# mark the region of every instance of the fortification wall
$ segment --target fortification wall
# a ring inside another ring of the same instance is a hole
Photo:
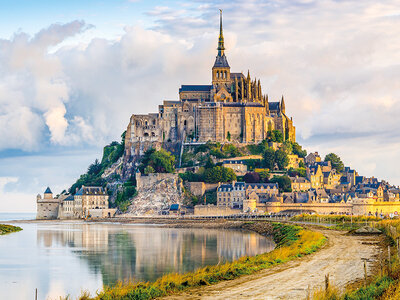
[[[239,209],[234,209],[227,207],[220,206],[214,205],[208,204],[210,205],[196,205],[194,208],[194,215],[201,216],[226,216],[235,214],[239,214],[243,211]]]
[[[36,219],[40,220],[41,219],[57,219],[58,217],[59,205],[60,207],[58,199],[52,199],[46,200],[48,199],[44,200],[37,201],[37,212]]]

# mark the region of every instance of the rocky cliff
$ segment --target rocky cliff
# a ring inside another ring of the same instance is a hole
[[[133,216],[144,215],[156,215],[160,214],[162,210],[167,209],[173,204],[178,204],[182,205],[183,197],[182,184],[180,179],[177,174],[156,173],[145,176],[138,174],[136,178],[138,195],[132,199],[132,203],[129,207],[126,216],[135,215]]]

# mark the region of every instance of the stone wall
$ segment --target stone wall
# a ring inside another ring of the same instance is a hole
[[[239,214],[243,211],[239,209],[233,209],[228,207],[222,206],[213,205],[209,204],[210,205],[196,205],[194,208],[194,215],[201,216],[226,216],[235,214]]]
[[[58,217],[59,205],[60,203],[58,199],[48,199],[44,200],[38,200],[37,203],[37,212],[36,219],[40,220],[41,219],[57,219]]]

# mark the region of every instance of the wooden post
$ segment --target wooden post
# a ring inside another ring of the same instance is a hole
[[[311,300],[311,291],[310,286],[309,284],[307,290],[307,294],[306,298],[307,300]]]
[[[364,260],[364,278],[365,282],[364,283],[366,287],[367,285],[367,271],[366,260]]]
[[[37,300],[37,294],[38,296],[37,292],[37,288],[35,288],[35,300]]]
[[[329,272],[326,276],[325,274],[325,290],[327,291],[329,288]]]

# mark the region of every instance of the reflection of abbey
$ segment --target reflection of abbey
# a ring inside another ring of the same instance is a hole
[[[283,97],[279,102],[268,102],[268,96],[262,92],[260,80],[252,80],[248,71],[247,76],[242,73],[232,73],[224,52],[224,41],[221,15],[220,24],[220,32],[218,46],[218,51],[212,71],[212,80],[211,85],[182,85],[179,91],[179,101],[164,101],[163,105],[159,105],[159,112],[145,115],[132,115],[127,130],[125,143],[126,147],[126,153],[133,156],[142,154],[148,147],[160,147],[163,142],[200,142],[215,141],[219,142],[258,143],[266,138],[269,130],[280,130],[285,138],[295,142],[295,128],[291,119],[285,115],[285,105]]]

